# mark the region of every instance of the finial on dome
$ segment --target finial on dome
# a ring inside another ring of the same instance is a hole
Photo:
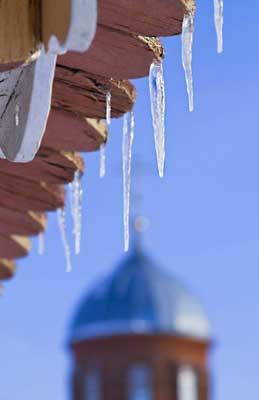
[[[142,235],[143,232],[147,231],[147,228],[148,230],[150,224],[149,219],[144,216],[140,215],[133,218],[132,219],[132,244],[134,249],[139,248],[140,248]]]

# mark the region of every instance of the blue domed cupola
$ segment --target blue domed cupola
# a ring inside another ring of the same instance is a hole
[[[125,257],[113,273],[101,282],[81,303],[77,311],[72,326],[71,337],[72,343],[92,338],[125,334],[169,334],[177,336],[184,336],[197,339],[205,340],[209,339],[209,324],[202,306],[197,298],[175,278],[155,265],[153,261],[136,245],[129,255]]]

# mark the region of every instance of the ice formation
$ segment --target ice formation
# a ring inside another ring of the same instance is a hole
[[[71,259],[71,254],[70,247],[68,242],[66,226],[66,215],[64,207],[59,209],[57,209],[57,214],[58,222],[60,230],[61,237],[64,249],[66,261],[66,270],[67,272],[71,272],[72,268]]]
[[[110,125],[111,123],[111,92],[109,89],[106,94],[106,121],[107,125]]]
[[[123,196],[124,210],[123,214],[124,234],[124,251],[128,251],[129,247],[129,221],[130,199],[131,173],[132,146],[134,137],[134,116],[133,112],[129,112],[124,115],[123,124],[123,129],[122,152],[123,176]]]
[[[43,255],[44,254],[45,244],[45,237],[44,232],[40,232],[38,238],[38,253],[39,255]]]
[[[165,88],[163,74],[163,68],[162,61],[154,61],[151,65],[150,70],[149,81],[151,108],[152,117],[154,133],[154,137],[156,152],[159,175],[162,178],[164,174],[165,150],[165,92]]]
[[[106,159],[105,144],[101,144],[100,149],[100,169],[99,174],[100,178],[103,178],[105,176],[106,170]]]
[[[189,13],[184,16],[183,24],[182,29],[182,59],[183,67],[185,72],[185,76],[189,101],[189,110],[191,113],[194,109],[193,90],[192,64],[192,50],[193,42],[194,22],[194,18],[193,14]]]
[[[217,37],[217,51],[218,53],[222,53],[223,51],[223,11],[224,5],[223,0],[214,0],[214,19]]]
[[[70,199],[71,213],[73,221],[73,233],[75,240],[75,254],[79,254],[80,252],[81,237],[82,223],[82,199],[83,193],[80,174],[80,171],[76,171],[73,182],[69,184],[70,194]]]

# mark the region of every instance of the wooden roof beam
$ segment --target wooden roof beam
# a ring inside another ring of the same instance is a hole
[[[50,113],[45,133],[43,137],[42,145],[56,150],[75,151],[86,152],[98,150],[101,144],[107,142],[107,124],[103,121],[79,116],[69,112],[60,109],[56,109],[53,107]]]
[[[106,26],[110,29],[114,29],[125,32],[148,36],[171,36],[179,34],[182,32],[182,24],[185,13],[195,13],[195,0],[130,0],[98,0],[98,24]]]
[[[65,184],[73,181],[75,173],[78,169],[82,175],[84,168],[84,162],[82,158],[78,153],[54,150],[50,148],[41,147],[34,160],[29,163],[13,163],[6,160],[0,160],[0,171],[11,176],[18,177],[22,179],[26,178],[26,179],[37,182],[42,181],[49,184]]]
[[[19,211],[9,208],[0,206],[0,234],[5,235],[27,235],[32,236],[36,235],[45,230],[47,222],[47,217],[45,213],[42,213],[30,211]]]
[[[79,70],[75,67],[73,68],[57,65],[53,91],[52,106],[58,109],[68,111],[80,117],[101,118],[106,118],[106,93],[111,90],[111,111],[112,117],[119,117],[133,108],[136,95],[136,90],[129,80],[121,80],[109,79]]]
[[[14,260],[2,258],[0,260],[0,281],[5,280],[12,278],[15,273],[16,269],[16,266]],[[1,284],[0,286],[1,288]]]
[[[25,257],[29,252],[31,248],[31,244],[29,238],[24,236],[13,235],[9,236],[0,234],[0,258],[4,258],[9,259]]]
[[[164,56],[164,49],[159,39],[146,37],[111,29],[105,26],[98,25],[97,31],[93,41],[88,51],[84,53],[69,52],[66,54],[58,57],[57,63],[64,66],[77,69],[87,73],[95,74],[106,78],[123,79],[131,79],[143,77],[148,75],[150,66],[154,59],[161,60]]]

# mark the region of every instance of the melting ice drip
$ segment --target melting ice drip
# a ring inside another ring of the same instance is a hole
[[[45,237],[44,232],[40,232],[38,238],[38,253],[39,255],[43,255],[44,254],[45,246]]]
[[[100,147],[100,169],[99,174],[100,178],[103,178],[105,176],[106,172],[106,161],[105,144],[102,144]],[[110,125],[111,123],[111,90],[108,90],[106,94],[106,121],[107,125]]]
[[[183,67],[185,72],[185,76],[189,101],[189,111],[191,112],[194,110],[193,91],[192,63],[192,50],[193,42],[194,22],[194,18],[193,14],[189,13],[184,16],[183,24],[182,29],[182,59]]]
[[[106,170],[106,157],[105,148],[105,144],[101,144],[100,149],[100,169],[99,174],[100,178],[103,178],[105,176]]]
[[[214,18],[216,31],[217,37],[217,51],[218,53],[222,53],[223,51],[223,9],[224,7],[223,0],[214,0]]]
[[[66,226],[66,216],[64,207],[59,209],[57,209],[57,215],[59,227],[60,229],[61,237],[65,253],[66,261],[66,270],[67,272],[71,272],[72,268],[71,259],[71,253],[67,237]]]
[[[110,125],[111,123],[111,90],[108,90],[106,94],[106,121],[107,125]]]
[[[134,137],[134,116],[133,112],[129,112],[124,115],[123,124],[123,131],[122,152],[123,174],[123,190],[124,212],[123,216],[124,230],[124,251],[128,251],[129,247],[129,221],[130,199],[131,173],[132,146]]]
[[[75,240],[75,253],[77,256],[80,252],[81,237],[82,221],[82,199],[83,193],[81,181],[80,172],[76,171],[73,182],[69,184],[70,194],[70,199],[71,213],[74,227],[73,228],[73,233]]]
[[[159,175],[162,178],[164,174],[165,150],[165,125],[164,121],[165,111],[165,89],[163,73],[163,68],[162,61],[154,61],[151,65],[150,69],[149,78],[150,97],[152,118],[153,124],[155,145]]]

